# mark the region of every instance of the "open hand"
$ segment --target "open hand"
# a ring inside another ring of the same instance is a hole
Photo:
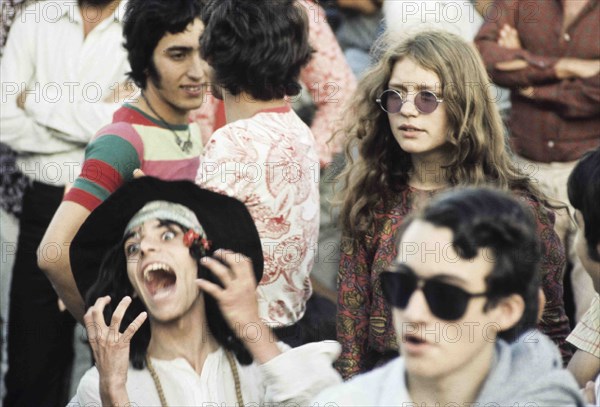
[[[89,341],[100,377],[100,385],[112,388],[119,386],[124,386],[127,380],[127,374],[129,363],[130,340],[147,318],[147,312],[141,312],[122,334],[119,330],[122,319],[132,300],[127,296],[122,299],[112,316],[110,326],[106,326],[103,314],[104,309],[111,299],[108,295],[97,299],[96,303],[90,307],[84,316],[84,321]]]
[[[251,260],[245,256],[228,250],[220,249],[214,253],[214,258],[206,257],[201,260],[202,264],[210,270],[223,283],[223,288],[218,285],[202,279],[197,280],[198,287],[216,299],[227,322],[234,332],[239,332],[240,328],[244,329],[249,324],[255,324],[260,322],[258,311],[256,292],[257,283],[255,279]]]

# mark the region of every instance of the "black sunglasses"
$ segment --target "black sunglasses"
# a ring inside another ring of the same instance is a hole
[[[407,98],[398,91],[391,89],[389,89],[382,92],[382,94],[375,100],[380,106],[383,111],[392,114],[396,114],[400,112],[403,104],[407,102]],[[429,114],[436,110],[439,104],[443,102],[435,93],[427,90],[422,90],[415,95],[414,104],[418,111],[425,114]]]
[[[460,319],[464,314],[471,298],[487,296],[487,292],[479,293],[470,293],[457,286],[434,279],[426,279],[418,277],[407,265],[393,265],[390,270],[381,273],[380,279],[385,299],[391,306],[403,309],[406,307],[411,297],[417,289],[421,289],[424,294],[429,308],[432,314],[440,319],[450,321]]]

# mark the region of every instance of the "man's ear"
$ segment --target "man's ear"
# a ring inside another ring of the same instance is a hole
[[[496,306],[496,321],[500,327],[500,331],[505,331],[515,326],[521,318],[524,312],[525,306],[524,300],[519,294],[513,294],[500,300]]]

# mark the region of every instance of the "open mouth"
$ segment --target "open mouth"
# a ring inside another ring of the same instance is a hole
[[[173,270],[167,265],[163,263],[153,263],[146,267],[143,272],[143,280],[147,290],[154,297],[162,297],[169,294],[175,286],[176,280],[176,276]]]
[[[420,337],[415,335],[405,335],[404,338],[404,342],[407,343],[414,345],[421,345],[426,343],[426,341]]]

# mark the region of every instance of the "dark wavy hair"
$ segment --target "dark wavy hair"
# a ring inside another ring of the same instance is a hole
[[[107,295],[111,297],[111,302],[104,308],[104,318],[107,325],[109,325],[114,311],[123,297],[130,296],[132,301],[121,321],[120,331],[123,332],[140,313],[147,310],[140,298],[134,295],[134,290],[129,280],[126,267],[127,261],[124,248],[125,238],[107,252],[100,267],[99,273],[95,282],[86,293],[86,309],[94,305],[97,299]],[[211,334],[221,346],[235,354],[240,364],[245,365],[251,364],[253,359],[251,355],[226,322],[215,299],[211,295],[204,294],[206,322]],[[131,339],[130,348],[130,362],[135,369],[144,369],[146,353],[151,337],[150,324],[147,322],[142,325]],[[208,269],[200,264],[200,257],[212,255],[212,251],[203,252],[200,245],[192,245],[190,249],[190,254],[198,263],[198,278],[202,278],[217,284],[222,285],[216,276]],[[178,226],[185,234],[188,229],[175,222],[166,220],[160,220],[161,224]]]
[[[600,147],[585,154],[580,160],[571,173],[568,180],[568,195],[570,203],[573,207],[581,212],[585,227],[585,236],[587,243],[587,249],[589,257],[596,262],[600,262],[600,253],[598,253],[597,246],[600,242]]]
[[[484,310],[492,308],[503,298],[516,294],[523,298],[525,306],[523,314],[515,326],[507,330],[500,332],[498,336],[510,342],[515,340],[525,331],[536,327],[539,304],[538,293],[540,286],[539,266],[541,259],[541,245],[536,230],[536,225],[532,211],[521,204],[514,198],[502,191],[483,187],[479,188],[459,188],[443,194],[436,198],[421,211],[413,215],[403,226],[399,237],[416,218],[439,227],[448,227],[453,233],[453,247],[462,259],[473,259],[481,248],[491,250],[494,266],[486,278],[487,300]]]
[[[214,68],[215,82],[234,96],[244,91],[255,99],[264,100],[280,99],[287,95],[297,95],[301,88],[298,81],[301,68],[310,60],[312,50],[308,41],[308,23],[306,13],[294,0],[213,0],[206,8],[203,18],[205,31],[200,40],[201,56]]]
[[[128,59],[131,69],[127,76],[140,88],[145,90],[148,77],[158,81],[159,77],[153,61],[153,53],[158,43],[166,33],[176,34],[182,32],[196,18],[200,18],[205,4],[205,0],[129,0],[126,7],[123,30],[125,40],[123,45],[128,52]]]

